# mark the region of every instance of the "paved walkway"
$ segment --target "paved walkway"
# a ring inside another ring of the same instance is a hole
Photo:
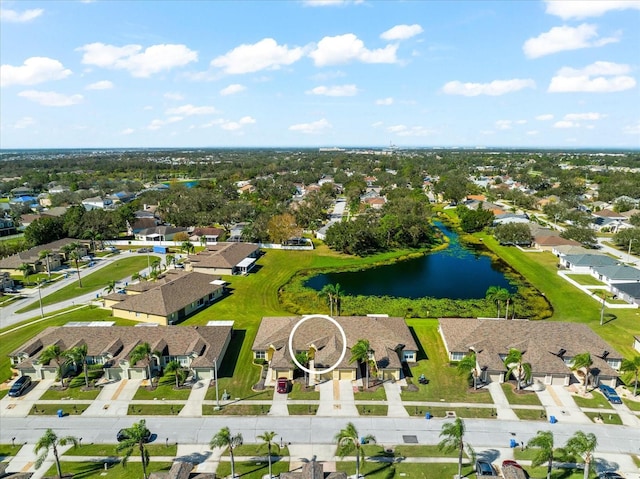
[[[401,399],[401,382],[395,382],[385,381],[383,384],[387,399],[388,409],[387,416],[396,417],[410,417]]]
[[[321,416],[357,416],[358,412],[355,403],[352,381],[346,380],[330,380],[322,383],[317,386],[320,393],[320,399],[316,415]]]
[[[274,387],[273,397],[273,401],[270,410],[268,414],[272,416],[288,416],[289,414],[287,402],[288,400],[288,394],[282,394],[277,392]]]
[[[509,402],[508,401],[500,383],[494,382],[488,383],[488,389],[492,398],[497,414],[497,418],[500,420],[519,420],[519,418],[513,410]]]
[[[85,411],[82,415],[90,416],[126,417],[128,413],[128,407],[136,392],[141,384],[141,380],[128,380],[125,379],[104,385],[99,395]]]
[[[547,386],[544,390],[536,392],[540,401],[545,408],[547,416],[550,420],[553,415],[559,422],[583,423],[592,424],[591,420],[577,405],[565,387],[559,386]]]
[[[185,417],[202,417],[202,410],[203,402],[207,393],[209,384],[209,380],[201,380],[193,384],[193,385],[188,399],[178,416]]]

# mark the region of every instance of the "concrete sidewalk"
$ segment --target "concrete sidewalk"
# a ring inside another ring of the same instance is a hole
[[[491,382],[488,384],[488,388],[497,412],[497,418],[500,420],[519,420],[519,418],[512,408],[508,401],[500,383],[495,382]]]
[[[401,382],[395,382],[385,381],[383,384],[387,399],[385,404],[388,404],[388,409],[387,416],[396,417],[409,417],[409,414],[403,404],[401,398]]]
[[[104,385],[99,395],[84,412],[82,416],[98,416],[121,417],[126,417],[128,413],[128,409],[130,402],[133,398],[141,383],[141,380],[128,380],[125,379]]]
[[[547,415],[549,419],[553,416],[560,422],[582,423],[589,424],[593,423],[589,417],[578,407],[568,391],[562,386],[551,386],[547,385],[543,391],[536,391],[541,403],[544,407]]]
[[[207,393],[209,384],[209,380],[201,380],[193,384],[188,400],[178,415],[181,417],[202,417],[202,410],[203,402]]]
[[[355,405],[353,386],[352,381],[348,380],[330,380],[322,383],[317,386],[320,393],[320,399],[316,415],[321,416],[356,416],[359,414]]]

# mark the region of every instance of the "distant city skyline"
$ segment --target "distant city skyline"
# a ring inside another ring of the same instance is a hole
[[[211,148],[396,146],[400,148],[455,147],[595,149],[640,149],[640,95],[638,91],[640,0],[532,1],[393,1],[373,0],[201,1],[74,0],[0,1],[0,149],[43,148]]]

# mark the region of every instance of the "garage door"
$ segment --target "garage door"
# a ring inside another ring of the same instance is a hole
[[[145,379],[146,375],[144,371],[145,370],[133,369],[129,369],[129,379]]]
[[[354,380],[354,371],[348,370],[342,370],[340,371],[339,372],[339,379],[342,380]]]

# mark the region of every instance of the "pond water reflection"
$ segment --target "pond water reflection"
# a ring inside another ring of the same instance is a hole
[[[446,249],[417,258],[354,272],[323,273],[309,278],[304,285],[320,292],[324,285],[339,283],[346,294],[355,295],[404,297],[414,299],[424,297],[459,299],[483,299],[489,286],[499,286],[507,289],[513,293],[518,289],[511,284],[489,256],[460,243],[458,235],[441,223],[435,222],[436,226],[449,238],[450,246]]]

